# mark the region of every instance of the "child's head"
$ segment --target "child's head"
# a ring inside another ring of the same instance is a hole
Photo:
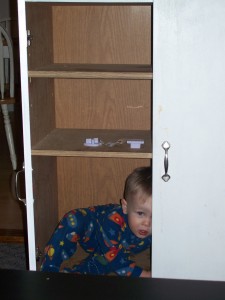
[[[123,212],[128,215],[128,223],[131,230],[136,236],[140,238],[144,238],[151,235],[152,206],[152,172],[150,167],[141,167],[135,169],[127,178],[125,184],[124,192],[124,196],[121,201]]]

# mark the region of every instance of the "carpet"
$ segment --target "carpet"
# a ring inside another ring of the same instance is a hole
[[[26,264],[26,253],[24,244],[4,243],[0,243],[0,269],[8,269],[21,270],[25,270],[27,269]]]

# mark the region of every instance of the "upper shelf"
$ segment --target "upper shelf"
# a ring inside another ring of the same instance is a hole
[[[131,65],[103,64],[57,64],[59,63],[45,66],[39,68],[28,72],[29,77],[50,78],[66,78],[89,79],[131,79],[148,80],[153,78],[152,66],[148,65]]]

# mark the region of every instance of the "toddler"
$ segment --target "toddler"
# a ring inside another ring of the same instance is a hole
[[[144,277],[150,277],[150,271],[144,270],[136,265],[134,261],[130,260],[130,255],[139,253],[150,247],[151,243],[152,200],[152,176],[150,167],[141,167],[135,169],[126,179],[124,191],[124,196],[120,204],[110,204],[72,210],[63,217],[52,236],[45,249],[45,254],[41,269],[43,271],[58,272],[60,271],[81,274],[92,274],[105,275],[112,272],[121,276]],[[77,243],[89,254],[86,259],[71,268],[60,269],[61,263],[71,257],[76,251],[77,247]]]

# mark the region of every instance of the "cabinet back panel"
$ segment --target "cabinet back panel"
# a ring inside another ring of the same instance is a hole
[[[56,79],[55,84],[56,122],[57,128],[110,129],[148,130],[150,129],[151,109],[150,104],[151,86],[151,82],[147,80],[112,80],[90,79],[84,80]]]
[[[57,157],[58,179],[58,192],[59,214],[60,219],[64,213],[74,208],[79,208],[108,203],[118,203],[123,196],[124,183],[126,178],[133,169],[137,167],[150,165],[150,161],[147,159],[133,159],[99,158],[81,158],[73,157],[69,158]]]
[[[137,64],[151,64],[151,5],[76,5],[56,6],[53,7],[53,24],[54,62],[59,63],[90,63]]]

